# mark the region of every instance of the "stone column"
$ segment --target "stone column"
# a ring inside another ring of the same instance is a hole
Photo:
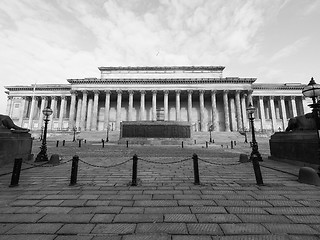
[[[265,127],[265,112],[264,105],[263,96],[259,96],[259,105],[261,120],[261,131],[263,131]]]
[[[306,99],[303,95],[301,101],[302,99],[303,113],[304,114],[311,112],[311,110],[307,103]]]
[[[76,91],[72,90],[71,91],[71,101],[70,105],[69,120],[68,126],[71,131],[72,129],[75,125],[75,113],[76,97]]]
[[[168,98],[169,90],[164,90],[164,120],[167,121],[168,121],[169,117],[168,116]]]
[[[87,131],[91,131],[92,121],[93,102],[93,98],[90,98],[89,96],[88,100],[87,115],[86,129]]]
[[[295,96],[291,96],[291,103],[293,116],[294,117],[298,116],[297,115],[297,108],[295,98]]]
[[[230,125],[229,114],[228,97],[228,90],[224,90],[223,93],[223,97],[224,109],[225,125],[225,130],[226,132],[230,132]]]
[[[201,130],[199,131],[206,131],[206,128],[204,120],[204,94],[205,90],[199,90],[199,94],[200,108],[200,122]]]
[[[85,131],[86,130],[85,126],[86,128],[86,119],[87,105],[88,95],[88,91],[84,90],[85,91],[82,91],[83,96],[82,97],[82,103],[81,116],[81,120],[80,125],[81,131]]]
[[[120,130],[121,112],[121,108],[122,98],[122,92],[121,90],[117,90],[117,101],[116,116],[116,130]]]
[[[20,114],[19,121],[18,125],[22,127],[24,115],[25,111],[26,99],[28,97],[23,96],[22,99],[22,103],[20,109]]]
[[[231,123],[230,125],[231,131],[237,131],[237,127],[236,114],[235,99],[234,98],[230,96],[229,98],[229,102],[230,112],[229,110],[230,118],[230,123]]]
[[[58,125],[60,130],[64,129],[63,128],[63,123],[64,113],[66,100],[66,96],[61,96],[60,112],[59,117],[59,125]]]
[[[269,99],[269,103],[271,112],[272,128],[273,131],[277,131],[276,126],[276,115],[275,111],[274,96],[270,96]]]
[[[213,131],[219,131],[218,122],[217,113],[216,96],[216,92],[218,91],[214,90],[211,90],[211,97],[212,113],[212,121]]]
[[[92,123],[91,130],[96,131],[97,129],[98,113],[98,108],[99,96],[99,92],[100,94],[99,90],[95,90],[94,93],[93,107],[92,114]]]
[[[242,129],[242,124],[241,111],[240,94],[240,90],[236,90],[235,97],[236,110],[237,126],[237,131],[241,131]]]
[[[145,91],[143,90],[140,91],[141,96],[140,101],[140,119],[141,121],[145,121],[146,120],[145,117],[146,117],[145,112]]]
[[[280,101],[282,116],[283,126],[283,130],[285,130],[287,126],[287,118],[286,109],[285,102],[285,98],[284,96],[280,96]]]
[[[243,130],[249,130],[249,126],[247,117],[247,113],[246,108],[247,108],[246,103],[246,99],[245,101],[246,95],[247,94],[243,94],[241,97],[241,104],[242,110],[243,126]]]
[[[157,90],[152,90],[152,120],[155,121],[157,120],[156,111],[156,100]]]
[[[109,90],[105,90],[105,95],[106,93],[105,100],[105,105],[104,120],[104,131],[105,129],[106,131],[109,126],[109,120],[110,104],[110,92]]]
[[[180,93],[181,91],[179,90],[174,91],[176,92],[176,121],[181,121],[180,105]]]
[[[47,97],[45,96],[41,96],[41,103],[40,107],[39,122],[38,129],[41,129],[42,125],[43,127],[43,122],[44,116],[42,110],[43,112],[43,110],[47,105]]]
[[[77,130],[79,130],[81,118],[81,114],[82,100],[81,98],[78,98],[77,105],[76,121],[76,126]]]
[[[37,97],[33,96],[32,97],[30,112],[29,120],[28,125],[28,129],[32,130],[33,126],[33,120],[35,108],[37,104]]]
[[[7,104],[6,111],[6,115],[11,116],[12,102],[13,97],[12,96],[8,96]]]
[[[192,123],[192,96],[193,90],[189,90],[187,91],[188,93],[188,122]]]
[[[50,116],[49,119],[50,121],[48,123],[48,129],[51,129],[52,131],[53,127],[53,120],[57,115],[57,96],[52,96],[51,99],[51,108],[53,112]]]
[[[129,97],[128,110],[128,119],[129,121],[133,121],[133,100],[134,92],[133,90],[129,90],[128,93],[129,93]]]

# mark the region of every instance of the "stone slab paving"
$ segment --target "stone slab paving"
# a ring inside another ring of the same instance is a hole
[[[320,239],[320,187],[299,183],[297,179],[298,167],[269,160],[266,152],[262,152],[265,161],[260,164],[265,185],[261,186],[256,185],[251,163],[238,164],[239,154],[251,152],[248,145],[240,144],[234,149],[226,149],[211,144],[207,149],[202,146],[188,146],[183,149],[176,146],[130,146],[108,145],[104,148],[98,145],[85,144],[81,149],[68,141],[65,147],[56,148],[54,143],[48,145],[48,153],[59,153],[64,163],[76,154],[80,157],[77,185],[69,187],[71,162],[55,166],[47,165],[42,167],[34,166],[32,162],[24,162],[18,187],[9,187],[11,176],[12,165],[0,167],[0,239],[47,239],[61,240],[65,239],[96,240],[108,239],[129,240],[155,239],[164,240],[210,240],[257,239],[270,240]],[[199,155],[200,185],[194,185],[193,164],[191,158],[194,152]],[[138,154],[138,186],[131,186],[132,175],[132,163],[131,159],[134,154]],[[39,146],[34,146],[37,152]]]

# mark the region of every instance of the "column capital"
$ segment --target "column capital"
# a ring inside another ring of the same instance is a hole
[[[163,92],[166,96],[167,95],[169,94],[169,90],[163,90]]]
[[[292,100],[295,100],[296,96],[290,96],[291,101]]]
[[[87,90],[83,90],[81,91],[83,95],[87,95],[88,93],[88,91]]]
[[[118,95],[121,94],[122,94],[122,90],[116,90],[116,91]]]
[[[134,90],[128,90],[129,95],[133,95],[134,94]]]
[[[94,95],[96,95],[100,93],[100,91],[98,90],[93,90]]]
[[[181,92],[181,90],[175,90],[176,94],[180,94]]]
[[[262,96],[258,96],[259,100],[263,100],[264,97]]]
[[[211,90],[211,94],[216,94],[217,92],[217,90]]]
[[[157,94],[157,90],[152,90],[152,92],[153,94]]]
[[[39,100],[41,98],[38,96],[33,96],[33,97],[35,100]]]
[[[42,101],[43,100],[47,100],[49,98],[46,96],[41,96]]]
[[[64,95],[63,95],[59,97],[62,99],[60,100],[64,100],[68,97]]]
[[[110,94],[110,90],[105,90],[103,91],[107,94]]]
[[[75,90],[70,90],[71,95],[77,95],[77,91]]]
[[[140,94],[144,94],[143,95],[147,92],[144,90],[140,90]]]
[[[53,100],[57,100],[59,98],[56,96],[51,96],[52,101]]]
[[[7,96],[8,100],[12,100],[13,98],[13,96]]]
[[[199,90],[200,95],[201,94],[204,94],[205,90]]]
[[[29,96],[22,96],[21,98],[24,100],[28,99]]]
[[[285,96],[280,96],[280,100],[285,100]]]
[[[190,89],[186,91],[189,93],[187,94],[192,94],[193,92],[194,91]]]
[[[275,96],[269,96],[270,101],[271,100],[275,100],[274,99]]]
[[[239,90],[239,89],[234,92],[237,94],[241,94],[239,93],[243,90]]]
[[[228,94],[229,92],[229,90],[223,90],[224,95],[225,94]]]

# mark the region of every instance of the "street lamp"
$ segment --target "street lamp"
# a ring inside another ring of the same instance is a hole
[[[213,125],[210,125],[209,129],[210,137],[210,143],[214,142],[212,141],[212,137]]]
[[[77,129],[75,125],[73,128],[73,142],[77,141],[76,140],[76,137],[75,139]]]
[[[47,131],[47,127],[49,120],[49,116],[54,112],[48,107],[41,112],[44,114],[45,118],[44,120],[45,124],[44,129],[42,141],[42,144],[40,148],[41,149],[36,158],[35,161],[36,162],[48,161],[47,150],[46,139]]]
[[[262,158],[258,150],[258,145],[256,141],[255,135],[254,120],[254,115],[255,109],[252,105],[251,103],[250,103],[247,109],[247,113],[248,113],[251,127],[252,137],[252,144],[251,142],[252,151],[250,156],[250,160],[252,161],[253,166],[257,184],[259,185],[263,185],[263,182],[260,168],[259,161],[262,161]]]
[[[108,124],[106,131],[107,136],[106,137],[106,142],[109,142],[109,132],[110,128]]]

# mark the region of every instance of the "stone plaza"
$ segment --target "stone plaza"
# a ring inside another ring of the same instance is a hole
[[[70,135],[64,146],[60,145],[56,148],[56,140],[48,139],[48,154],[58,153],[61,157],[61,164],[56,166],[48,164],[38,167],[31,161],[24,161],[19,186],[9,188],[12,165],[7,165],[1,168],[0,177],[0,239],[52,239],[56,240],[69,239],[98,240],[106,239],[131,240],[153,239],[168,240],[197,239],[211,240],[218,239],[224,240],[239,239],[320,239],[320,187],[299,183],[297,179],[299,166],[268,160],[269,148],[266,136],[258,137],[259,149],[262,155],[261,169],[264,181],[263,187],[256,185],[251,162],[239,163],[239,157],[241,153],[249,154],[251,150],[249,144],[243,142],[243,138],[236,139],[236,145],[231,149],[229,140],[221,141],[216,137],[216,144],[211,144],[206,148],[204,142],[187,146],[162,146],[120,145],[110,142],[103,147],[99,141],[86,141],[80,148],[77,142],[72,142]],[[80,157],[77,183],[73,186],[69,186],[71,166],[71,159],[75,154]],[[138,186],[131,186],[132,158],[135,153],[138,157]],[[199,158],[200,185],[194,185],[192,157],[195,152]],[[33,154],[39,151],[40,142],[34,141]]]

